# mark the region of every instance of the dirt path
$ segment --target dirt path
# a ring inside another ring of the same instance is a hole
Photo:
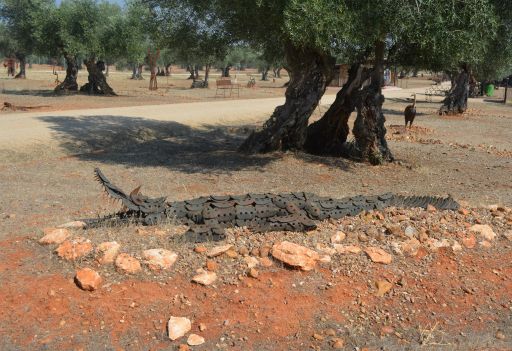
[[[99,124],[102,117],[116,118],[133,118],[159,121],[176,122],[193,127],[217,125],[251,124],[265,120],[271,114],[275,107],[284,102],[284,97],[275,98],[236,100],[217,100],[210,102],[199,102],[138,106],[72,110],[49,112],[29,112],[13,113],[0,116],[0,148],[15,146],[25,146],[35,142],[40,143],[48,142],[58,137],[52,131],[52,120],[58,118],[67,120],[60,128],[74,128],[76,121],[88,117],[97,119]],[[385,95],[389,98],[401,98],[408,97],[414,92],[420,92],[425,89],[385,90]],[[331,104],[336,96],[331,94],[323,97],[321,104],[325,106]],[[319,113],[326,107],[322,107],[315,112]]]

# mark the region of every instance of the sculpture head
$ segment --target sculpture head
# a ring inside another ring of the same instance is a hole
[[[153,224],[153,222],[162,216],[165,209],[165,197],[157,198],[150,198],[141,194],[140,191],[141,186],[137,187],[128,195],[118,187],[110,182],[104,175],[99,168],[95,168],[95,177],[102,186],[108,196],[113,199],[121,201],[123,208],[123,212],[132,217],[140,219],[147,224]]]

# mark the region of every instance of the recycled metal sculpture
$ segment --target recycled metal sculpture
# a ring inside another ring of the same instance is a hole
[[[140,194],[140,186],[127,194],[108,180],[97,167],[95,171],[96,178],[109,196],[113,199],[120,200],[124,207],[122,211],[110,216],[85,221],[87,227],[111,226],[132,223],[147,225],[154,225],[165,220],[174,220],[178,223],[189,225],[190,229],[185,234],[185,240],[193,242],[218,241],[225,239],[225,229],[231,227],[247,227],[255,232],[274,231],[308,231],[316,228],[315,220],[336,219],[346,216],[353,216],[367,210],[380,209],[392,206],[399,207],[417,207],[426,208],[429,204],[440,210],[457,210],[460,206],[452,197],[406,196],[387,194],[372,196],[357,196],[338,199],[317,196],[313,194],[301,192],[274,194],[212,195],[183,201],[167,202],[165,197],[157,198],[150,198]]]

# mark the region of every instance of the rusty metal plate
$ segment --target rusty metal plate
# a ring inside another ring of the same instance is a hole
[[[215,210],[217,214],[217,218],[219,222],[226,222],[233,221],[236,217],[236,213],[235,208],[231,207],[229,208],[219,208],[215,209]]]
[[[309,202],[305,204],[304,209],[310,216],[317,218],[321,215],[321,211],[320,207],[316,204],[311,202]]]
[[[265,205],[272,204],[272,199],[268,198],[258,198],[253,200],[256,205]]]
[[[169,206],[165,211],[167,217],[172,218],[182,218],[186,216],[187,212],[187,211],[184,206]]]
[[[250,198],[246,198],[248,199],[238,200],[234,200],[234,201],[236,205],[244,206],[248,206],[254,204],[254,200]]]
[[[242,195],[230,195],[230,197],[231,199],[236,201],[240,200],[241,201],[247,199],[248,195],[246,194]]]
[[[304,192],[294,192],[292,193],[296,199],[301,200],[306,200],[306,198]]]
[[[217,211],[218,210],[214,208],[209,206],[205,206],[202,211],[203,218],[206,220],[207,219],[216,219],[218,215]]]
[[[212,206],[216,208],[230,208],[234,207],[234,202],[212,202],[211,205]]]
[[[236,214],[236,218],[239,219],[244,220],[248,220],[253,219],[256,215],[256,210],[254,206],[243,206],[237,205],[235,208]]]
[[[256,205],[255,207],[256,213],[256,217],[261,218],[265,218],[275,216],[278,214],[279,210],[276,206],[272,205]]]
[[[214,201],[226,201],[230,199],[230,196],[228,195],[211,195],[210,198]]]
[[[280,208],[285,209],[287,205],[289,201],[289,200],[286,199],[282,197],[278,196],[272,199],[273,204]]]
[[[187,203],[185,206],[185,207],[188,211],[195,212],[202,211],[203,207],[203,204],[193,204]]]
[[[255,200],[258,199],[262,199],[266,198],[266,195],[264,194],[258,194],[250,193],[246,195],[249,195],[247,196]]]
[[[188,218],[193,221],[193,222],[198,224],[203,222],[203,220],[202,211],[188,211],[187,214],[187,218]]]
[[[322,208],[325,209],[332,209],[336,208],[337,204],[337,202],[333,201],[320,201],[319,203]]]
[[[199,205],[203,204],[208,201],[208,197],[201,197],[197,198],[188,200],[185,200],[185,203],[193,205]]]
[[[289,202],[286,206],[286,210],[291,214],[296,214],[301,212],[300,208],[293,202]]]

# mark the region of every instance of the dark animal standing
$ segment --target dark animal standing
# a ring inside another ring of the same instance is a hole
[[[409,127],[412,127],[412,125],[416,116],[416,94],[411,95],[414,97],[413,104],[406,107],[404,112],[405,120],[405,128],[406,126],[406,129],[409,122]]]
[[[308,193],[300,192],[277,194],[212,195],[184,201],[167,202],[165,198],[149,198],[140,194],[138,187],[128,195],[108,180],[99,169],[95,169],[96,178],[110,197],[120,201],[124,207],[122,211],[110,216],[85,221],[87,227],[108,226],[126,224],[132,222],[148,225],[156,224],[167,219],[188,225],[190,229],[184,236],[186,241],[201,242],[210,240],[217,241],[225,239],[224,228],[246,226],[255,232],[272,231],[307,231],[317,228],[314,220],[337,219],[346,216],[354,216],[365,210],[381,209],[389,206],[404,207],[419,207],[426,208],[428,204],[440,209],[456,210],[460,205],[450,197],[445,198],[425,196],[405,196],[389,194],[374,196],[357,196],[340,199],[321,197]]]

